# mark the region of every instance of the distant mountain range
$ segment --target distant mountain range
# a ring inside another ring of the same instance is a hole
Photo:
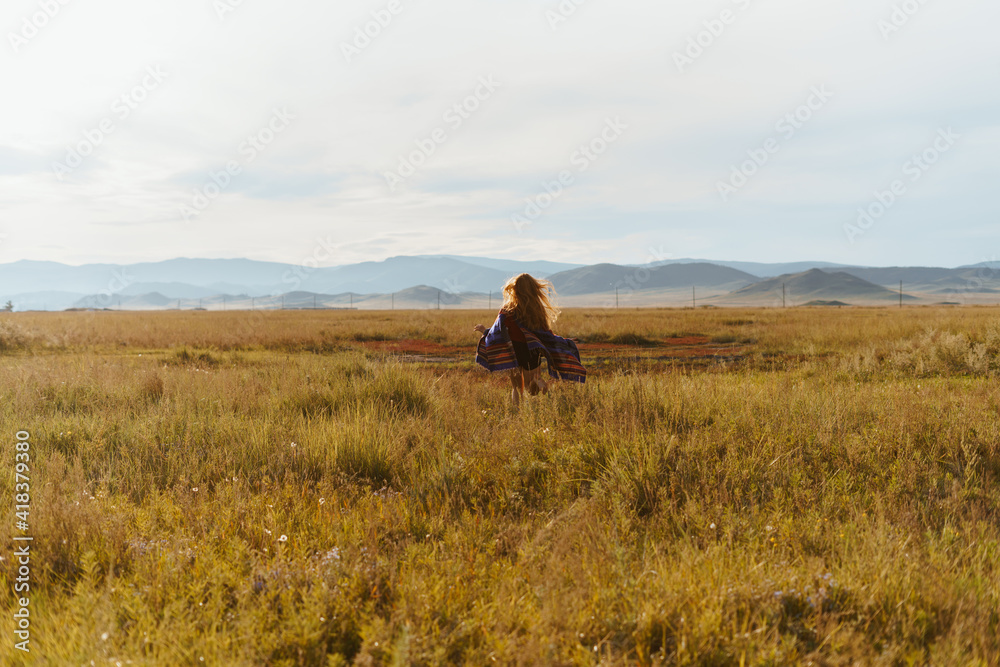
[[[240,259],[180,259],[120,266],[108,264],[73,266],[53,262],[23,261],[0,265],[0,302],[12,301],[16,310],[59,310],[70,308],[166,309],[171,308],[391,308],[478,307],[498,306],[502,284],[511,276],[524,271],[550,279],[565,305],[605,305],[620,298],[630,305],[679,305],[697,297],[701,303],[724,305],[774,304],[783,290],[788,304],[836,300],[853,304],[883,303],[897,299],[902,280],[905,300],[913,303],[958,302],[1000,302],[1000,264],[988,263],[958,268],[912,267],[872,268],[809,262],[771,264],[680,259],[639,266],[607,264],[586,265],[443,255],[394,257],[383,261],[328,267],[313,267]]]

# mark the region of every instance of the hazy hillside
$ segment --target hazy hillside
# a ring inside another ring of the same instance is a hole
[[[81,293],[65,291],[40,291],[15,294],[5,294],[0,299],[4,303],[11,301],[14,305],[16,310],[61,310],[72,307],[86,295]]]
[[[115,295],[112,299],[104,295],[93,295],[77,300],[72,307],[77,308],[100,309],[106,308],[130,310],[140,310],[178,308],[178,300],[156,292],[138,295]]]
[[[910,290],[943,294],[970,291],[989,293],[1000,291],[1000,270],[983,267],[972,267],[953,269],[930,267],[903,267],[871,268],[849,267],[842,271],[876,284],[891,288],[898,287],[900,280],[904,285],[904,290]]]
[[[668,288],[730,286],[734,288],[754,282],[758,279],[747,273],[732,268],[709,264],[668,264],[648,268],[623,266],[611,264],[600,264],[553,274],[549,279],[558,293],[567,296],[614,292],[616,287],[625,290],[656,290]]]
[[[123,295],[136,296],[156,292],[171,298],[195,299],[202,298],[208,298],[220,294],[219,290],[212,287],[205,287],[183,283],[173,282],[162,283],[158,282],[143,282],[130,284],[119,292]],[[230,290],[234,291],[247,291],[245,290]]]
[[[118,267],[106,264],[94,264],[79,266],[71,266],[54,262],[23,260],[7,264],[0,264],[0,295],[11,295],[44,292],[74,292],[80,294],[96,293],[108,288]]]
[[[793,303],[799,303],[816,300],[867,301],[898,300],[898,293],[845,272],[828,272],[817,268],[802,273],[785,275],[761,281],[734,292],[726,297],[727,300],[743,301],[750,303],[780,300],[784,286],[786,298]],[[907,300],[913,300],[912,296],[903,296]]]
[[[403,290],[418,284],[427,285],[450,292],[498,290],[509,276],[508,272],[447,258],[395,257],[381,262],[368,262],[318,271],[302,283],[310,290],[330,293],[348,291],[363,293],[389,293]]]

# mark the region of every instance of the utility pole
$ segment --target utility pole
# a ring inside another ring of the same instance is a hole
[[[227,297],[223,296],[223,309],[225,312],[226,308],[226,298]]]
[[[441,290],[439,289],[437,296],[437,309],[440,310],[441,308]]]
[[[281,307],[280,305],[281,310],[284,310],[284,295],[281,295],[280,300],[281,298]]]
[[[696,310],[696,287],[692,285],[692,305]]]
[[[315,294],[313,299],[314,303],[314,311],[317,307],[317,298]]]
[[[492,310],[492,291],[490,291],[489,296],[489,310]]]
[[[903,282],[901,279],[900,283],[899,298],[899,305],[901,309],[903,306]]]
[[[787,307],[786,306],[786,287],[785,283],[783,283],[782,288],[782,296],[783,308]]]
[[[351,293],[349,294],[350,300],[350,308],[353,309],[353,293]]]
[[[615,289],[616,293],[616,311],[619,307],[619,288],[617,285]]]

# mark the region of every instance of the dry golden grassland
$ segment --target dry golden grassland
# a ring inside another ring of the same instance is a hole
[[[475,323],[490,324],[493,314],[482,311],[362,312],[349,311],[6,314],[0,317],[0,427],[5,546],[0,563],[0,663],[59,665],[510,665],[783,664],[990,665],[1000,664],[1000,308],[566,311],[555,329],[578,340],[591,376],[585,386],[561,383],[512,412],[507,380],[474,366]],[[31,654],[15,650],[14,483],[15,433],[30,431]]]

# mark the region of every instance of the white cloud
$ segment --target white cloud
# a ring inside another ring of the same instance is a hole
[[[587,261],[644,261],[648,243],[669,244],[675,256],[705,255],[722,259],[825,259],[848,262],[956,264],[976,260],[984,242],[982,231],[1000,209],[982,185],[994,181],[999,93],[985,82],[1000,62],[990,29],[1000,17],[1000,8],[987,0],[930,0],[886,40],[878,28],[900,2],[851,0],[819,4],[779,0],[712,3],[588,0],[553,32],[545,16],[558,2],[444,0],[431,4],[400,0],[401,11],[348,63],[340,47],[389,2],[329,3],[295,0],[279,4],[246,0],[220,20],[210,0],[146,3],[94,0],[68,3],[15,54],[6,38],[0,52],[0,87],[14,93],[0,110],[0,232],[7,233],[0,261],[28,258],[73,261],[127,261],[198,255],[298,261],[320,233],[342,239],[343,262],[419,253],[459,253]],[[966,138],[911,196],[934,204],[899,206],[879,229],[951,230],[953,242],[929,244],[922,238],[892,242],[873,232],[860,248],[842,245],[841,223],[942,126],[953,126]],[[816,85],[828,85],[835,95],[729,202],[720,201],[715,186],[745,154],[773,134],[775,121],[796,108]],[[630,127],[535,223],[518,234],[509,217],[568,165],[574,152],[616,116]],[[191,226],[178,214],[179,206],[231,159],[243,169]],[[418,172],[392,193],[382,176],[439,127],[447,135]],[[116,126],[70,176],[59,182],[49,167],[108,117]],[[239,147],[266,125],[275,108],[291,110],[296,120],[248,163]],[[673,58],[728,9],[734,17],[681,74]],[[455,128],[444,115],[490,75],[502,84]],[[168,73],[123,119],[112,106],[142,82],[149,66]],[[39,9],[36,0],[11,0],[0,12],[5,38]],[[950,208],[962,211],[960,219],[941,220]]]

